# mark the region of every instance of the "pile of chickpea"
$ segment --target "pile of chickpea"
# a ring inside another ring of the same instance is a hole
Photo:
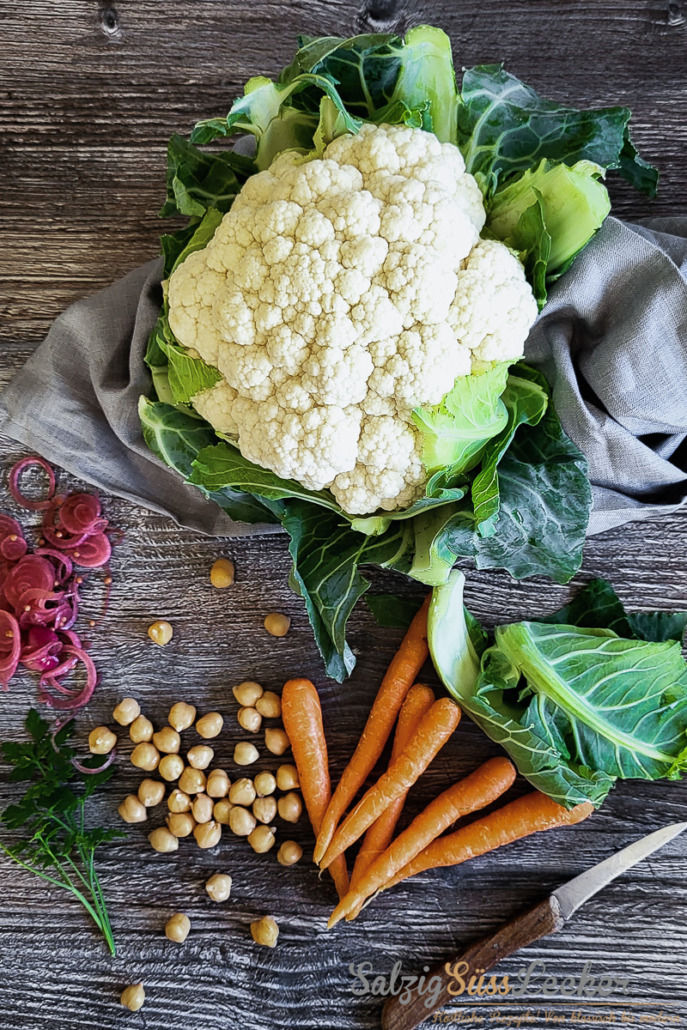
[[[208,741],[220,736],[225,721],[219,712],[210,712],[198,718],[195,705],[177,701],[169,711],[167,725],[156,731],[135,698],[123,698],[113,710],[114,721],[127,730],[134,745],[130,763],[146,774],[158,773],[160,780],[147,775],[140,783],[137,793],[126,796],[117,810],[123,821],[133,824],[147,822],[149,810],[167,801],[166,823],[147,834],[152,848],[161,854],[178,851],[180,839],[193,836],[199,848],[210,849],[219,844],[225,826],[237,837],[245,837],[256,853],[267,853],[276,842],[276,826],[270,825],[278,815],[286,823],[296,823],[304,812],[297,768],[286,762],[273,771],[261,771],[252,778],[244,774],[232,781],[224,768],[212,768],[215,753]],[[280,759],[291,745],[281,724],[281,698],[254,681],[245,681],[232,688],[239,707],[237,721],[243,731],[256,736],[262,729],[265,749]],[[254,942],[273,949],[279,937],[278,923],[268,914],[249,923]],[[106,755],[116,746],[117,736],[109,727],[99,726],[89,734],[89,748],[93,754]],[[204,884],[208,895],[214,902],[224,902],[231,896],[232,876],[218,871]],[[172,942],[184,944],[191,930],[190,918],[183,913],[174,913],[165,925],[165,935]],[[260,759],[260,752],[253,740],[241,740],[234,746],[233,761],[243,770]],[[234,564],[226,559],[218,559],[211,569],[211,584],[221,589],[234,584]],[[302,847],[294,840],[283,840],[276,855],[281,866],[292,866],[302,858]],[[145,1002],[144,984],[129,985],[121,995],[121,1004],[136,1012]],[[290,619],[279,613],[270,613],[264,620],[264,627],[271,636],[282,637],[289,631]],[[173,627],[163,620],[150,625],[148,634],[153,643],[164,646],[172,640]],[[181,735],[194,727],[202,740],[181,756]],[[273,723],[263,729],[263,720]]]
[[[157,772],[161,780],[144,777],[136,794],[128,794],[117,810],[126,823],[142,823],[148,819],[148,809],[158,806],[167,796],[168,813],[165,825],[152,830],[148,836],[153,849],[163,854],[178,850],[180,839],[193,835],[199,847],[207,849],[218,845],[225,825],[237,836],[246,837],[254,852],[265,853],[275,845],[276,827],[269,824],[278,816],[285,822],[296,823],[302,815],[303,805],[296,766],[284,762],[274,772],[262,771],[253,778],[243,775],[232,782],[224,769],[211,767],[215,750],[207,743],[196,744],[187,751],[185,762],[181,755],[181,734],[194,726],[202,740],[211,740],[221,733],[224,721],[220,713],[212,712],[196,719],[196,707],[184,702],[173,704],[168,717],[168,725],[156,731],[134,698],[124,698],[113,711],[114,721],[127,728],[135,746],[131,756],[132,764],[146,773]],[[281,702],[278,694],[253,681],[245,681],[232,689],[239,704],[238,722],[243,729],[255,734],[260,730],[263,718],[277,721],[281,715]],[[116,736],[108,727],[96,727],[89,736],[89,749],[96,754],[107,754],[116,742]],[[290,745],[283,727],[268,727],[263,737],[269,752],[281,758]],[[234,747],[234,763],[244,768],[254,763],[261,755],[252,741],[243,740]],[[278,850],[278,859],[282,865],[292,865],[302,857],[302,849],[295,841],[284,841]],[[273,796],[277,790],[282,793],[278,800]]]

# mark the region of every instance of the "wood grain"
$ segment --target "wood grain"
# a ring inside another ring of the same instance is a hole
[[[687,187],[686,75],[687,3],[645,0],[595,2],[424,0],[237,0],[87,2],[83,0],[0,0],[0,387],[9,380],[66,304],[108,283],[157,252],[166,139],[202,117],[223,112],[250,74],[273,73],[290,58],[296,34],[399,30],[429,20],[451,32],[457,65],[499,60],[547,95],[583,104],[627,104],[633,108],[636,143],[662,170],[661,196],[650,202],[616,179],[612,188],[617,211],[630,218],[683,210]],[[619,785],[599,815],[579,826],[521,842],[458,869],[423,874],[371,904],[354,923],[326,933],[326,917],[336,901],[332,886],[307,861],[287,870],[228,834],[211,854],[186,844],[172,857],[154,855],[140,826],[101,854],[101,867],[120,952],[113,962],[78,906],[4,861],[0,861],[0,1026],[5,1030],[110,1030],[126,1025],[156,1030],[337,1030],[379,1027],[382,998],[361,994],[348,965],[369,962],[373,971],[388,974],[396,960],[411,974],[485,935],[567,878],[648,831],[685,816],[685,787],[677,783]],[[125,532],[113,562],[115,585],[109,615],[92,640],[103,683],[80,723],[80,739],[108,716],[120,695],[135,694],[153,720],[162,721],[174,700],[191,697],[202,709],[218,708],[228,718],[217,759],[229,769],[237,732],[231,684],[249,676],[277,689],[289,675],[310,675],[322,691],[334,779],[339,776],[400,633],[379,630],[362,603],[351,620],[351,641],[360,661],[351,681],[341,688],[324,679],[301,602],[287,589],[288,559],[282,539],[255,538],[229,543],[178,532],[171,522],[112,499],[107,513]],[[585,906],[561,932],[502,963],[510,977],[536,958],[556,977],[579,976],[583,967],[628,980],[628,1026],[641,1026],[640,1014],[687,1012],[687,987],[682,973],[687,857],[679,839],[620,879]],[[687,607],[687,528],[681,515],[590,539],[581,580],[597,573],[611,578],[630,607]],[[542,582],[513,583],[505,574],[469,572],[467,602],[487,624],[553,610],[570,591]],[[410,794],[405,821],[451,781],[497,751],[468,721]],[[24,711],[36,700],[36,681],[28,674],[19,678],[0,706],[0,738],[18,738]],[[118,779],[99,804],[98,818],[115,826],[114,807],[138,783],[124,742]],[[282,927],[274,952],[253,946],[247,924],[269,911]],[[237,585],[223,594],[210,588],[207,570],[222,552],[237,563]],[[219,868],[233,873],[234,896],[221,907],[207,899],[202,882]],[[163,923],[176,910],[188,912],[193,930],[183,948],[164,939]],[[117,999],[124,985],[143,979],[149,999],[138,1017],[124,1012]],[[163,651],[148,642],[145,627],[160,615],[174,622],[175,640]],[[272,609],[292,615],[292,631],[281,641],[266,637],[260,621]],[[412,583],[378,571],[372,577],[373,590],[418,593]],[[3,439],[0,509],[12,512],[3,477],[19,450]],[[292,829],[278,822],[279,834],[313,847],[305,822]],[[547,1000],[545,1006],[571,1021],[574,1003]],[[97,611],[100,596],[96,577],[86,592],[87,610]],[[454,1009],[470,1013],[476,1006],[460,1001]],[[544,1006],[541,990],[526,1002]],[[2,782],[3,800],[15,791]],[[259,768],[274,767],[264,753]]]

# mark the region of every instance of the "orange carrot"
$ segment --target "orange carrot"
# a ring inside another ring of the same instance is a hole
[[[455,702],[446,696],[435,702],[420,721],[411,739],[399,756],[353,809],[336,832],[320,864],[322,868],[328,868],[332,861],[358,839],[389,805],[408,790],[424,771],[455,730],[460,720],[461,710]]]
[[[341,819],[374,766],[383,750],[405,697],[428,656],[427,631],[427,616],[431,592],[413,619],[404,638],[383,679],[357,746],[338,784],[325,814],[315,847],[314,860],[320,862],[332,839]]]
[[[285,684],[282,693],[282,718],[285,730],[289,739],[300,782],[301,790],[313,831],[317,837],[331,794],[327,746],[323,728],[320,700],[314,685],[308,679],[292,679]],[[349,881],[344,855],[336,863],[331,865],[330,871],[340,898],[346,895]]]
[[[345,916],[349,921],[358,914],[367,898],[386,885],[396,873],[405,867],[445,830],[460,818],[489,805],[509,789],[515,779],[516,771],[511,762],[503,756],[489,760],[474,772],[457,782],[434,799],[372,864],[360,881],[355,885],[352,879],[349,893],[338,905],[329,921],[330,928]]]
[[[407,792],[398,797],[369,828],[358,852],[351,876],[349,891],[353,890],[374,860],[384,852],[393,839],[394,831],[404,805]],[[427,685],[415,684],[409,691],[400,710],[390,760],[391,764],[396,760],[411,738],[420,720],[429,709],[435,700],[434,692]]]
[[[540,791],[534,791],[473,822],[449,835],[437,839],[382,886],[384,890],[419,872],[436,867],[456,865],[537,832],[562,826],[573,825],[587,818],[594,810],[593,805],[587,801],[568,811]]]

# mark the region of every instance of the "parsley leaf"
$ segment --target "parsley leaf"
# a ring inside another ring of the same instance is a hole
[[[97,828],[87,829],[85,825],[85,803],[114,773],[111,766],[91,774],[79,773],[72,760],[77,753],[68,744],[74,728],[71,721],[54,734],[36,710],[31,709],[24,723],[31,739],[25,742],[6,742],[2,744],[2,755],[12,767],[9,777],[10,782],[26,781],[30,783],[22,799],[1,812],[0,821],[11,831],[23,831],[23,836],[11,844],[0,839],[0,850],[22,867],[50,883],[71,893],[79,900],[104,935],[112,955],[117,953],[106,905],[94,863],[95,850],[101,845],[124,835],[119,831]],[[87,760],[87,767],[97,769],[106,760],[100,757]]]

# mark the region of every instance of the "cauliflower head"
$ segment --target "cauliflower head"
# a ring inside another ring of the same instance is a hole
[[[404,508],[421,494],[428,475],[422,463],[421,438],[411,416],[415,408],[439,403],[459,377],[477,373],[489,362],[518,360],[538,308],[518,258],[502,243],[479,238],[486,218],[481,193],[457,148],[418,128],[364,124],[357,135],[341,136],[326,147],[322,157],[305,163],[295,153],[283,153],[268,169],[249,178],[205,249],[191,253],[171,276],[168,285],[169,323],[177,339],[219,370],[223,380],[193,398],[194,407],[219,432],[232,438],[245,458],[316,491],[327,487],[349,515]]]

